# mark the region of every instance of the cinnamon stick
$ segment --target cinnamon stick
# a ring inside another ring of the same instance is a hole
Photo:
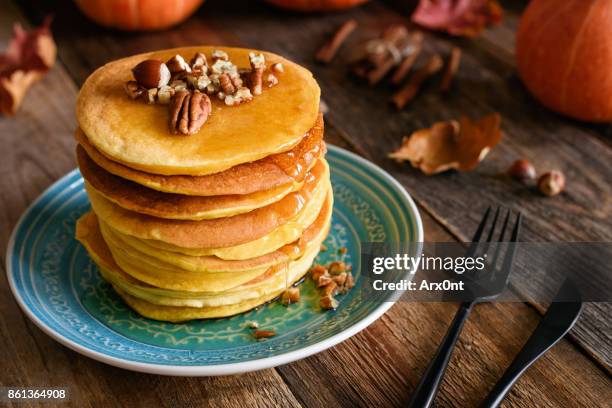
[[[395,85],[399,85],[410,71],[420,52],[422,48],[423,34],[419,30],[413,34],[411,39],[413,50],[409,55],[405,56],[391,78],[391,82]]]
[[[374,67],[367,75],[369,84],[374,85],[384,78],[388,73],[398,62],[399,55],[401,52],[400,50],[407,45],[409,38],[408,32],[405,26],[401,25],[394,25],[385,30],[382,37],[381,42],[386,45],[384,48],[384,52],[376,54],[370,56],[370,61]],[[392,53],[390,49],[396,49],[396,54]]]
[[[423,82],[440,71],[443,66],[443,61],[440,55],[434,54],[425,65],[421,67],[411,76],[403,87],[396,93],[392,96],[392,102],[398,110],[400,110],[415,97],[420,89]]]
[[[334,58],[337,52],[344,42],[355,29],[357,27],[357,23],[354,19],[350,19],[342,24],[328,42],[322,46],[316,54],[315,59],[319,62],[327,64]]]
[[[442,79],[439,86],[439,90],[443,92],[447,92],[450,88],[451,83],[459,66],[461,57],[461,51],[458,47],[453,47],[452,49],[445,68]]]

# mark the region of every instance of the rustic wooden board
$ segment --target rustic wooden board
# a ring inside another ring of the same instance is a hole
[[[0,377],[1,385],[68,385],[73,390],[73,406],[127,405],[144,406],[196,406],[204,404],[231,406],[327,406],[331,404],[346,406],[400,406],[407,401],[452,317],[457,306],[446,303],[400,303],[366,331],[331,350],[293,364],[252,374],[212,379],[183,379],[130,373],[83,358],[55,343],[25,319],[13,302],[3,276],[0,316],[0,336],[6,346],[0,352],[0,360],[10,362]],[[382,143],[397,142],[400,135],[384,134],[396,125],[380,124],[383,129],[374,134],[365,122],[345,125],[340,108],[359,116],[359,103],[354,97],[379,96],[387,91],[363,89],[354,95],[327,97],[335,78],[341,83],[347,78],[337,69],[314,67],[309,58],[334,25],[346,17],[335,15],[317,20],[279,13],[268,7],[244,5],[234,19],[222,3],[206,4],[198,14],[178,29],[156,35],[134,35],[103,31],[85,21],[68,2],[60,2],[67,10],[57,17],[56,28],[62,62],[32,93],[40,98],[28,98],[29,109],[14,119],[0,120],[0,132],[14,138],[9,150],[11,163],[2,163],[2,191],[12,192],[2,202],[2,233],[0,240],[5,246],[8,233],[22,210],[43,188],[73,166],[71,133],[74,125],[73,108],[76,86],[68,78],[66,71],[78,86],[93,69],[111,59],[137,52],[172,46],[203,43],[246,44],[255,46],[269,34],[267,25],[284,24],[283,18],[294,23],[288,27],[276,26],[287,35],[270,40],[274,47],[314,68],[322,84],[326,100],[332,109],[326,138],[383,164],[395,172],[421,202],[428,241],[463,240],[475,221],[447,220],[438,203],[429,201],[427,190],[420,184],[449,183],[425,178],[380,159],[384,146],[364,141],[367,136]],[[466,327],[452,361],[438,400],[440,406],[474,406],[492,385],[537,324],[538,315],[533,308],[522,304],[479,305]],[[564,340],[531,369],[510,394],[505,406],[603,406],[609,398],[610,380],[572,342]],[[410,111],[402,119],[407,128],[433,117]],[[469,185],[472,175],[450,175],[455,181]],[[438,198],[446,184],[428,186]],[[297,39],[304,48],[297,57],[291,47]],[[476,220],[481,208],[465,210]],[[41,15],[39,9],[27,9],[36,19]],[[261,20],[256,26],[251,24],[255,11]],[[18,18],[11,8],[9,15],[10,21]],[[298,26],[303,37],[294,38]],[[365,12],[357,10],[354,14],[361,18]],[[0,30],[0,40],[6,39],[6,33]],[[603,328],[595,323],[593,332]]]

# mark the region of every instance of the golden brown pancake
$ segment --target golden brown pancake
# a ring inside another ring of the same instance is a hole
[[[217,47],[201,46],[158,51],[133,56],[108,63],[89,76],[83,85],[78,96],[76,113],[79,126],[93,145],[105,156],[130,167],[154,174],[173,175],[205,175],[220,172],[240,164],[255,161],[270,155],[286,151],[297,145],[306,133],[314,126],[319,110],[320,89],[308,70],[275,54],[260,52],[265,56],[267,65],[283,63],[285,73],[279,74],[279,84],[265,90],[250,102],[236,106],[226,106],[222,101],[212,98],[212,112],[208,120],[196,134],[188,136],[172,135],[168,129],[168,106],[150,105],[128,98],[123,88],[125,82],[132,79],[131,69],[143,60],[154,59],[165,61],[177,54],[189,59],[197,52],[203,52],[208,58]],[[239,68],[249,68],[248,53],[254,50],[222,47]]]
[[[263,274],[243,284],[228,290],[215,293],[206,291],[189,292],[163,289],[145,283],[125,273],[114,260],[101,235],[94,214],[90,212],[82,217],[77,224],[77,237],[83,244],[99,267],[103,278],[110,282],[122,297],[131,296],[126,301],[135,300],[145,302],[141,305],[144,309],[139,312],[148,317],[159,318],[164,314],[168,321],[179,321],[194,318],[203,318],[227,316],[247,310],[277,296],[289,285],[301,278],[308,269],[329,229],[329,221],[304,255],[296,260],[282,266],[270,268]],[[198,317],[190,317],[193,313],[197,313]]]
[[[193,196],[165,193],[150,189],[141,185],[113,175],[102,168],[89,158],[83,147],[77,146],[77,160],[82,176],[96,191],[112,202],[128,210],[161,218],[191,220],[210,219],[233,216],[266,206],[280,200],[288,194],[301,188],[302,183],[292,183],[271,189],[244,195],[211,196],[209,197]]]
[[[134,169],[109,159],[98,151],[88,140],[84,133],[79,129],[74,133],[77,141],[86,151],[88,155],[96,164],[115,175],[158,191],[178,194],[204,196],[246,194],[274,188],[294,182],[301,182],[316,160],[325,154],[325,145],[322,141],[324,129],[323,117],[320,113],[314,126],[309,130],[299,144],[289,151],[269,156],[256,161],[238,165],[221,172],[204,176],[184,176],[180,175],[166,176],[149,173]]]
[[[123,239],[121,234],[116,232],[103,222],[100,222],[100,229],[108,247],[124,249],[128,258],[135,260],[151,260],[150,264],[154,266],[159,264],[165,268],[175,268],[180,271],[188,271],[202,273],[218,273],[251,270],[256,268],[267,267],[298,258],[302,255],[307,245],[318,237],[330,220],[332,211],[332,195],[328,193],[325,203],[314,222],[308,226],[297,240],[269,253],[251,258],[240,260],[226,260],[213,256],[192,256],[160,250],[153,250],[137,240],[130,241]]]
[[[150,290],[141,291],[133,285],[129,286],[120,281],[112,283],[116,291],[128,304],[143,316],[154,319],[174,322],[187,320],[224,317],[247,311],[277,297],[285,290],[305,275],[319,251],[318,247],[315,246],[301,258],[288,264],[285,268],[271,268],[271,273],[259,284],[255,286],[248,285],[212,296],[194,297],[187,299],[181,297],[161,296],[150,296]]]
[[[244,260],[261,256],[275,251],[299,239],[304,232],[317,218],[320,209],[312,206],[306,206],[302,212],[288,222],[260,238],[238,245],[220,248],[187,248],[177,246],[156,240],[142,239],[113,230],[113,232],[130,245],[139,248],[150,256],[159,256],[177,254],[199,257],[206,256],[214,256],[226,260]]]
[[[197,221],[171,220],[159,218],[126,210],[106,199],[85,183],[93,209],[98,217],[115,229],[122,233],[144,239],[152,239],[187,248],[216,248],[232,246],[255,240],[265,235],[294,218],[307,206],[320,208],[330,187],[328,166],[325,160],[319,160],[306,179],[303,187],[298,191],[289,194],[279,201],[265,207],[231,217]]]

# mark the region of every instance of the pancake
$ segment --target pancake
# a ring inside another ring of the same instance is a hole
[[[271,88],[267,88],[250,102],[237,107],[227,106],[216,98],[212,98],[212,112],[208,120],[196,134],[188,136],[173,136],[168,129],[168,107],[161,105],[150,105],[129,99],[122,88],[125,82],[132,79],[131,69],[145,59],[158,59],[165,61],[178,53],[188,59],[197,52],[203,52],[209,59],[212,51],[220,47],[201,46],[172,49],[141,54],[111,62],[98,69],[87,78],[80,91],[77,101],[76,115],[79,126],[93,145],[105,156],[132,168],[155,174],[170,175],[205,175],[220,172],[240,164],[255,161],[270,155],[286,151],[297,145],[306,133],[314,126],[319,110],[320,90],[310,71],[275,54],[263,52],[267,66],[282,62],[285,72],[279,75],[279,84]],[[248,53],[254,50],[222,47],[229,55],[231,61],[241,68],[249,68]]]
[[[216,248],[233,246],[249,242],[260,238],[297,217],[300,212],[309,207],[320,209],[330,188],[328,164],[323,160],[319,160],[305,181],[303,188],[298,191],[289,194],[279,201],[265,207],[231,217],[197,221],[171,220],[154,217],[126,210],[108,200],[98,193],[86,183],[85,184],[92,206],[99,218],[121,233],[143,239],[158,240],[177,246],[188,248]]]
[[[261,303],[277,296],[290,285],[304,275],[310,266],[329,230],[329,220],[313,242],[299,259],[268,269],[266,273],[232,289],[216,293],[208,291],[191,292],[162,289],[138,280],[123,271],[115,261],[104,241],[96,222],[95,215],[91,212],[84,215],[77,223],[77,237],[87,249],[94,261],[98,265],[103,278],[112,284],[116,290],[155,305],[205,309],[208,313],[220,307],[231,306],[241,308],[246,304],[266,298]],[[211,317],[222,317],[219,315]]]
[[[121,235],[116,233],[104,223],[100,222],[100,229],[107,244],[110,248],[118,248],[111,251],[123,250],[128,258],[137,263],[139,259],[153,267],[170,268],[176,268],[180,271],[188,271],[200,273],[218,273],[250,270],[261,267],[268,267],[299,258],[304,252],[309,244],[317,239],[331,219],[332,207],[332,195],[328,194],[326,201],[314,222],[304,230],[303,234],[295,241],[267,254],[242,260],[224,260],[214,256],[192,256],[160,250],[154,250],[138,241],[132,242],[122,239]]]
[[[77,146],[77,160],[82,176],[96,191],[112,202],[128,210],[157,217],[170,219],[199,220],[229,217],[251,211],[268,205],[280,200],[288,194],[301,188],[303,183],[291,183],[268,190],[242,195],[215,196],[205,197],[163,193],[113,175],[102,168],[89,158],[83,147]]]
[[[280,226],[268,234],[255,240],[234,246],[219,248],[188,248],[180,247],[157,240],[143,239],[124,234],[112,228],[113,233],[128,245],[139,249],[149,256],[170,256],[174,254],[181,254],[198,257],[207,256],[214,256],[224,260],[243,260],[258,257],[271,253],[300,238],[302,234],[317,218],[318,208],[307,207],[289,222]]]
[[[265,291],[259,291],[253,293],[264,292],[261,296],[253,297],[231,304],[224,304],[216,306],[193,307],[187,306],[170,306],[158,304],[136,297],[132,294],[128,294],[124,288],[117,285],[113,285],[116,291],[130,307],[143,316],[152,319],[173,322],[178,322],[196,319],[218,318],[232,316],[252,309],[279,296],[290,286],[301,279],[307,272],[319,251],[316,247],[312,252],[293,262],[280,274],[276,274],[273,281],[269,282]],[[192,299],[180,303],[205,304],[205,299]],[[236,297],[225,294],[223,298],[232,299]],[[159,302],[161,297],[151,299]]]
[[[247,194],[270,189],[295,182],[301,182],[309,169],[313,166],[317,159],[325,154],[325,145],[322,141],[324,123],[320,113],[314,126],[309,130],[299,144],[289,151],[269,156],[257,161],[241,164],[221,172],[204,176],[184,176],[180,175],[166,176],[143,172],[129,167],[109,159],[98,151],[89,141],[80,128],[75,133],[75,138],[91,159],[99,166],[111,173],[124,179],[132,181],[155,190],[170,193],[189,195],[205,196]]]

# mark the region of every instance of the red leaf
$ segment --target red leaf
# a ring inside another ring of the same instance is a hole
[[[49,29],[51,18],[47,17],[42,26],[29,32],[25,31],[19,23],[15,24],[13,35],[5,52],[0,55],[0,113],[7,115],[14,114],[19,107],[28,88],[45,74],[54,64],[56,57],[56,46],[53,40]]]
[[[485,28],[489,25],[494,24],[498,24],[501,20],[503,11],[497,0],[420,0],[418,5],[411,18],[413,22],[430,29],[445,31],[452,35],[460,36],[475,37]]]

